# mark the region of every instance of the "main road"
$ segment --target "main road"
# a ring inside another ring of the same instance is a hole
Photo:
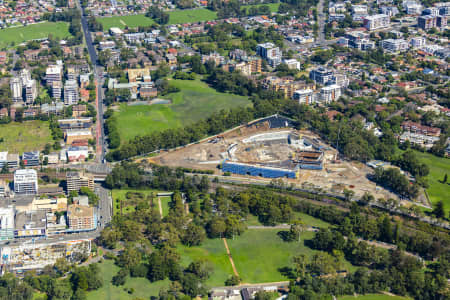
[[[81,14],[81,23],[84,36],[87,48],[90,58],[92,64],[97,93],[96,105],[97,111],[97,159],[99,163],[105,163],[106,145],[106,141],[104,133],[104,119],[103,115],[104,111],[103,102],[103,70],[102,66],[98,65],[97,60],[97,56],[95,48],[92,41],[91,33],[90,33],[85,13],[85,9],[81,5],[80,0],[77,0],[77,5],[80,10]]]

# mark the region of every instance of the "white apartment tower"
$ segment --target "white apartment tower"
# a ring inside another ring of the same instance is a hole
[[[77,82],[74,80],[67,80],[64,87],[64,104],[66,105],[70,105],[77,104],[79,100],[79,95]]]
[[[62,66],[58,65],[50,65],[46,70],[46,81],[47,85],[51,86],[53,81],[61,81],[62,79]]]
[[[36,170],[30,169],[20,169],[15,171],[14,176],[14,192],[18,194],[37,194],[38,192],[38,181],[37,174]]]
[[[23,101],[22,92],[22,88],[23,90],[21,79],[17,77],[13,77],[15,78],[11,78],[10,84],[12,99],[14,103]]]

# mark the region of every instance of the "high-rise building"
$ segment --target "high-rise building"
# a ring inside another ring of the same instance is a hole
[[[18,194],[37,194],[38,192],[38,182],[37,173],[35,170],[31,169],[20,169],[15,171],[14,176],[14,192]]]
[[[73,105],[78,103],[79,99],[79,95],[77,82],[74,80],[67,80],[64,86],[64,101],[65,105]]]
[[[269,64],[273,67],[275,67],[281,63],[282,59],[282,51],[272,43],[267,42],[269,43],[258,44],[257,47],[256,51],[258,55],[259,55],[268,61]]]
[[[79,191],[81,187],[87,187],[91,189],[95,188],[94,187],[94,180],[93,176],[78,172],[74,171],[76,172],[68,172],[66,175],[67,190],[68,192],[75,191]]]
[[[58,65],[51,65],[47,67],[46,72],[46,81],[47,85],[51,86],[52,82],[57,81],[61,81],[62,79],[62,66]]]
[[[10,84],[12,99],[15,103],[23,101],[22,92],[23,89],[21,79],[17,77],[13,77],[10,81]]]
[[[36,98],[38,94],[36,82],[36,80],[32,79],[30,80],[29,80],[24,84],[25,94],[25,100],[27,104],[33,104],[33,103]]]
[[[60,81],[52,81],[51,85],[52,91],[52,97],[56,100],[58,101],[61,100],[62,88],[62,82]]]
[[[27,82],[31,80],[31,75],[29,71],[30,70],[25,69],[22,69],[21,73],[20,71],[20,77],[22,84],[23,87],[26,83]]]
[[[12,239],[14,238],[15,220],[15,214],[14,209],[13,207],[9,207],[5,208],[1,207],[3,208],[0,208],[0,240],[5,240]]]

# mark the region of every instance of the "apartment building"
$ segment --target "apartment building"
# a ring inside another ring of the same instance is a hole
[[[410,121],[406,121],[402,123],[402,127],[404,131],[409,131],[414,133],[421,134],[429,136],[434,136],[439,137],[441,133],[441,129],[439,128],[422,125],[418,123]]]
[[[272,43],[265,43],[261,44],[258,44],[257,47],[256,51],[258,55],[259,55],[268,61],[269,64],[273,67],[275,67],[281,63],[282,59],[282,51]]]
[[[0,207],[0,240],[7,240],[12,239],[14,238],[15,220],[15,215],[14,208],[12,207]]]
[[[78,85],[76,81],[74,80],[67,80],[64,86],[64,104],[67,105],[72,105],[77,104],[79,100],[79,96]]]
[[[388,15],[382,14],[375,14],[377,15],[367,16],[363,18],[365,28],[369,30],[375,30],[389,27],[390,25],[390,18]]]
[[[62,66],[60,65],[51,65],[47,67],[46,72],[46,77],[45,75],[47,85],[51,86],[52,82],[57,81],[61,82],[62,80]]]
[[[338,100],[341,95],[342,95],[341,86],[335,84],[327,86],[326,86],[320,89],[320,99],[322,103],[328,104],[337,100]]]
[[[330,70],[323,67],[320,67],[311,71],[310,70],[309,78],[315,81],[316,83],[324,85],[332,83],[334,74],[334,72]]]
[[[387,39],[382,41],[381,42],[381,47],[385,50],[391,52],[401,52],[406,51],[409,47],[409,45],[407,41],[403,39]]]
[[[436,16],[430,15],[422,15],[424,16],[419,16],[417,20],[417,24],[418,28],[420,28],[424,30],[428,30],[432,28],[436,27],[437,20]]]
[[[297,102],[300,104],[304,104],[309,105],[315,103],[314,98],[313,90],[309,89],[301,89],[303,90],[298,90],[294,92],[293,96],[293,100],[299,101]]]
[[[17,77],[13,77],[12,79],[11,77],[10,84],[11,94],[13,102],[15,103],[23,101],[23,97],[22,94],[23,90],[22,83],[21,79]]]
[[[67,190],[68,192],[75,191],[79,191],[81,187],[87,187],[91,189],[95,188],[94,187],[94,178],[92,175],[83,173],[81,172],[69,172],[66,174]]]
[[[25,100],[26,104],[33,104],[38,95],[37,85],[36,80],[32,79],[25,82],[24,86],[25,94]]]
[[[69,225],[69,229],[74,231],[81,230],[88,230],[95,229],[96,225],[95,217],[94,212],[94,208],[80,205],[76,204],[68,205],[67,216]]]
[[[52,81],[50,85],[51,85],[52,97],[55,99],[53,100],[59,101],[61,100],[62,88],[62,82],[60,81]]]
[[[38,181],[37,174],[36,170],[30,169],[19,169],[21,170],[16,170],[14,174],[14,192],[17,194],[37,194],[38,192]]]

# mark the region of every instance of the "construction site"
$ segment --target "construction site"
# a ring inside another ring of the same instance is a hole
[[[269,182],[275,178],[283,180],[285,184],[318,191],[342,194],[345,189],[352,190],[357,198],[368,192],[378,198],[398,198],[396,195],[378,186],[366,177],[374,171],[363,163],[341,160],[336,149],[322,141],[319,136],[309,131],[294,129],[295,124],[289,119],[276,115],[251,122],[219,135],[209,138],[198,143],[179,148],[168,152],[163,152],[146,160],[161,165],[207,170],[213,170],[216,175],[224,175],[237,180],[250,181]]]
[[[66,259],[72,263],[80,262],[81,257],[87,257],[91,251],[91,241],[83,238],[82,240],[64,241],[48,244],[38,244],[25,242],[25,243],[15,246],[4,246],[0,248],[0,255],[1,273],[10,272],[20,275],[29,270],[41,270],[46,266],[55,264],[56,260],[60,258]]]

